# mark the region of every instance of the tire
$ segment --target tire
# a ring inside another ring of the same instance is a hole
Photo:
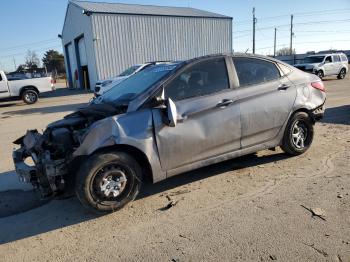
[[[321,80],[324,76],[324,74],[322,70],[319,70],[317,73],[317,75]]]
[[[117,211],[127,204],[135,199],[139,192],[141,187],[141,178],[142,176],[141,169],[137,161],[129,155],[123,152],[109,152],[105,153],[101,153],[90,156],[82,165],[79,170],[76,177],[75,190],[76,194],[82,205],[91,211],[99,214]]]
[[[342,68],[337,76],[338,79],[344,79],[346,75],[346,70],[344,67],[343,70]]]
[[[302,154],[308,150],[312,143],[314,134],[313,122],[308,114],[304,112],[296,112],[290,119],[287,124],[285,131],[281,147],[284,152],[290,155],[296,156]],[[299,141],[298,139],[299,136]]]
[[[35,90],[31,89],[27,89],[23,91],[22,96],[22,100],[27,104],[33,104],[37,102],[38,100],[38,96],[39,98],[38,94]]]

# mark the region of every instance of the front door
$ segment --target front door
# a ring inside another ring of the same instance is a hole
[[[327,56],[325,59],[324,69],[325,69],[324,75],[326,76],[334,74],[335,70],[334,64],[333,61],[332,56]]]
[[[253,58],[238,58],[234,58],[234,63],[240,83],[240,87],[238,93],[241,115],[242,136],[241,141],[242,148],[257,145],[271,140],[277,136],[283,125],[287,121],[296,97],[296,90],[288,78],[282,75],[275,63],[265,60]]]
[[[174,127],[170,127],[163,124],[161,109],[154,109],[153,113],[156,141],[159,153],[162,169],[167,171],[226,153],[240,149],[240,132],[241,132],[239,107],[235,102],[236,98],[236,91],[230,88],[225,60],[224,58],[212,58],[191,66],[178,74],[170,83],[165,86],[165,95],[175,101],[178,113],[178,124]]]
[[[7,87],[7,82],[4,78],[0,72],[0,98],[8,97],[9,96],[8,85]]]

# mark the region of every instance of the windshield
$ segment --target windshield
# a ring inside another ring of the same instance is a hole
[[[148,67],[140,72],[130,77],[118,84],[113,87],[101,96],[96,102],[112,103],[116,103],[121,104],[126,103],[130,101],[143,92],[152,86],[158,81],[167,75],[179,65],[178,63],[172,63],[170,64],[164,64],[152,65]]]
[[[120,74],[119,73],[119,77],[128,76],[132,74],[141,66],[138,65],[134,65],[136,66],[132,66],[130,67]]]
[[[311,57],[306,57],[304,61],[304,63],[319,63],[323,62],[325,56],[309,56]]]

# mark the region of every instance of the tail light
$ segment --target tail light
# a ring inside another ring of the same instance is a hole
[[[56,84],[56,80],[52,78],[51,79],[51,84]]]
[[[325,89],[325,87],[322,81],[317,81],[315,82],[311,82],[311,85],[312,87],[317,89],[323,92],[327,91]]]

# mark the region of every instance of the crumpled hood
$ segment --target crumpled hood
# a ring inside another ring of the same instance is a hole
[[[127,110],[122,108],[114,106],[110,104],[104,103],[99,104],[90,104],[86,107],[80,108],[75,112],[67,115],[62,119],[54,122],[48,125],[49,130],[50,129],[63,127],[70,126],[74,126],[83,124],[87,122],[91,124],[92,123],[110,116],[116,115],[124,112]]]

